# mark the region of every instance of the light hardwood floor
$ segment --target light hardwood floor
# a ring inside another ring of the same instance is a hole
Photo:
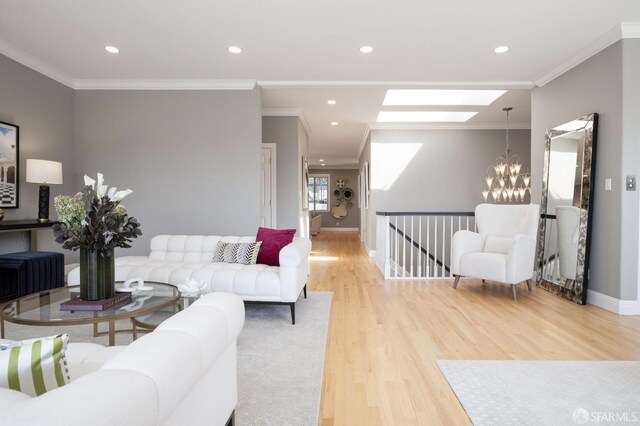
[[[323,232],[317,237],[313,237],[309,290],[334,292],[327,341],[319,425],[469,425],[470,421],[435,363],[439,359],[603,359],[640,360],[640,317],[622,317],[593,306],[578,306],[537,288],[529,294],[524,283],[518,287],[518,301],[512,301],[510,286],[463,279],[455,291],[450,280],[412,281],[385,281],[359,242],[357,233],[339,232]]]

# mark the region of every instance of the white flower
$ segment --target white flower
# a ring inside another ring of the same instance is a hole
[[[123,190],[115,192],[115,194],[111,196],[110,197],[110,201],[113,202],[118,202],[120,201],[133,192],[132,190],[128,189],[127,190]]]
[[[84,179],[85,186],[91,186],[93,190],[94,188],[95,190],[95,185],[96,181],[86,175],[85,174]]]
[[[117,188],[116,187],[112,187],[108,190],[107,195],[110,199],[111,202],[112,201],[114,200],[111,200],[115,194],[117,190]]]

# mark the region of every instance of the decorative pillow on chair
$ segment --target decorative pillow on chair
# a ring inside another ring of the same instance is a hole
[[[262,243],[261,242],[249,243],[232,243],[218,242],[214,253],[212,262],[236,263],[248,265],[251,264],[256,264],[260,248]]]
[[[280,230],[260,227],[257,234],[256,241],[261,241],[262,245],[259,252],[257,261],[258,263],[273,266],[280,266],[279,261],[279,254],[281,249],[292,242],[296,232],[296,229],[286,229]]]
[[[488,235],[486,239],[485,244],[483,251],[493,253],[508,254],[512,242],[511,238],[500,237]]]
[[[0,387],[11,389],[22,392],[34,397],[41,395],[50,390],[63,386],[70,381],[65,354],[69,338],[67,334],[13,342],[8,344],[0,344]]]

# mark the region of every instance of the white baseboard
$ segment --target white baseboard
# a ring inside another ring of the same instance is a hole
[[[359,228],[351,228],[327,227],[321,227],[321,231],[334,232],[352,232],[359,231]]]
[[[630,300],[620,300],[604,294],[588,289],[587,292],[587,303],[597,306],[620,315],[640,315],[640,304],[638,301]]]

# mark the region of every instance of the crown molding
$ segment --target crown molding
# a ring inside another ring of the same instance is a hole
[[[256,85],[256,80],[160,80],[103,80],[81,79],[75,81],[74,88],[78,90],[252,90]]]
[[[311,128],[303,109],[299,108],[263,108],[262,111],[262,116],[283,116],[287,117],[295,116],[299,118],[302,124],[308,135],[311,135]]]
[[[432,123],[369,123],[368,126],[371,130],[502,130],[506,129],[506,123],[446,123],[442,124]],[[526,130],[531,129],[531,123],[509,123],[509,130]]]
[[[403,88],[448,88],[452,87],[510,89],[531,89],[535,86],[534,82],[528,81],[486,82],[445,82],[447,81],[435,82],[403,81],[272,81],[258,80],[257,84],[264,89],[305,89],[303,88],[316,89],[320,88],[325,89],[356,88],[368,89],[402,87]]]
[[[325,160],[325,164],[324,168],[319,162],[309,162],[309,168],[318,171],[329,170],[333,169],[356,170],[359,168],[359,159],[346,158],[346,159],[335,160],[329,159]]]
[[[74,88],[74,79],[67,74],[39,60],[23,51],[0,39],[0,54],[6,56],[23,65],[43,75],[69,87]]]
[[[640,22],[625,22],[617,25],[589,44],[582,49],[575,55],[549,72],[543,75],[539,78],[535,80],[535,85],[541,87],[545,85],[598,53],[620,40],[626,38],[640,38]]]
[[[361,141],[358,152],[358,162],[362,154],[362,153],[366,144],[367,139],[370,133],[371,129],[369,125],[367,125],[364,133],[361,139]]]

